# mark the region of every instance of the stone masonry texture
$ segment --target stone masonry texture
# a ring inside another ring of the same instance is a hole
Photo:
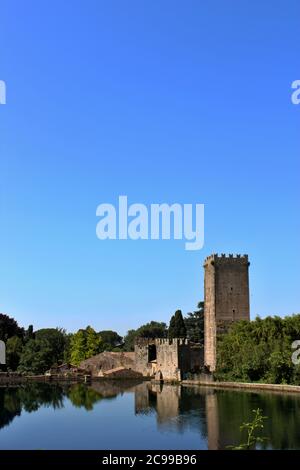
[[[230,256],[213,254],[206,258],[204,265],[205,272],[204,281],[204,290],[205,314],[204,362],[205,366],[212,372],[216,370],[217,339],[217,335],[226,332],[231,324],[240,320],[250,320],[249,294],[249,277],[248,272],[249,266],[248,255]]]

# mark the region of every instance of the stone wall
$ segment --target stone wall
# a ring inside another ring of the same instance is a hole
[[[179,339],[173,339],[171,340],[167,339],[157,339],[157,367],[161,372],[163,380],[176,380],[180,379],[179,371],[180,367],[179,348]]]
[[[204,362],[204,350],[202,346],[198,345],[191,345],[190,352],[190,371],[194,371],[195,372],[199,371],[203,368]]]
[[[135,343],[135,348],[134,352],[135,358],[135,370],[140,373],[144,376],[149,376],[153,375],[153,365],[149,361],[149,346],[156,346],[155,339],[145,338],[138,338]]]
[[[190,345],[188,341],[184,339],[159,339],[138,338],[135,345],[135,370],[143,374],[143,376],[152,376],[159,372],[163,380],[180,380],[182,374],[189,371],[191,367],[191,360]],[[156,351],[156,357],[150,361],[151,357],[149,350],[154,347]]]

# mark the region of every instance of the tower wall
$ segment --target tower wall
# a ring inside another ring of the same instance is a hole
[[[249,263],[247,255],[227,256],[223,255],[219,256],[215,254],[206,258],[204,265],[205,271],[204,286],[205,308],[205,346],[204,361],[206,366],[213,372],[216,367],[216,359],[217,335],[227,331],[229,326],[233,323],[240,320],[250,320],[249,293],[249,280],[248,271]]]

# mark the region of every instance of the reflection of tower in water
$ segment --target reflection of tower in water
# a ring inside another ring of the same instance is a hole
[[[135,400],[135,414],[148,414],[152,412],[156,412],[158,425],[171,425],[174,420],[176,421],[180,414],[180,407],[181,387],[173,385],[163,385],[159,383],[145,382],[136,387]]]
[[[144,382],[135,388],[135,414],[147,414],[156,413],[157,424],[158,428],[172,431],[196,430],[201,436],[206,437],[208,449],[212,450],[225,448],[227,443],[223,442],[220,433],[220,422],[218,398],[218,394],[214,389],[199,387],[192,388],[173,385],[161,384],[150,382]]]
[[[218,404],[217,395],[214,390],[209,390],[206,396],[206,416],[207,430],[208,450],[215,450],[219,449],[219,425]]]

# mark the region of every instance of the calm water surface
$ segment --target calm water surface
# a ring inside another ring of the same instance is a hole
[[[154,385],[148,382],[139,383],[109,382],[100,381],[87,386],[81,384],[69,385],[32,384],[21,386],[0,388],[0,449],[7,449],[209,449],[222,449],[229,445],[235,445],[245,441],[239,427],[242,423],[251,419],[252,409],[260,407],[267,418],[263,434],[267,439],[265,447],[277,449],[300,449],[300,397],[290,394],[260,393],[216,390],[204,387],[190,387],[166,385]]]

